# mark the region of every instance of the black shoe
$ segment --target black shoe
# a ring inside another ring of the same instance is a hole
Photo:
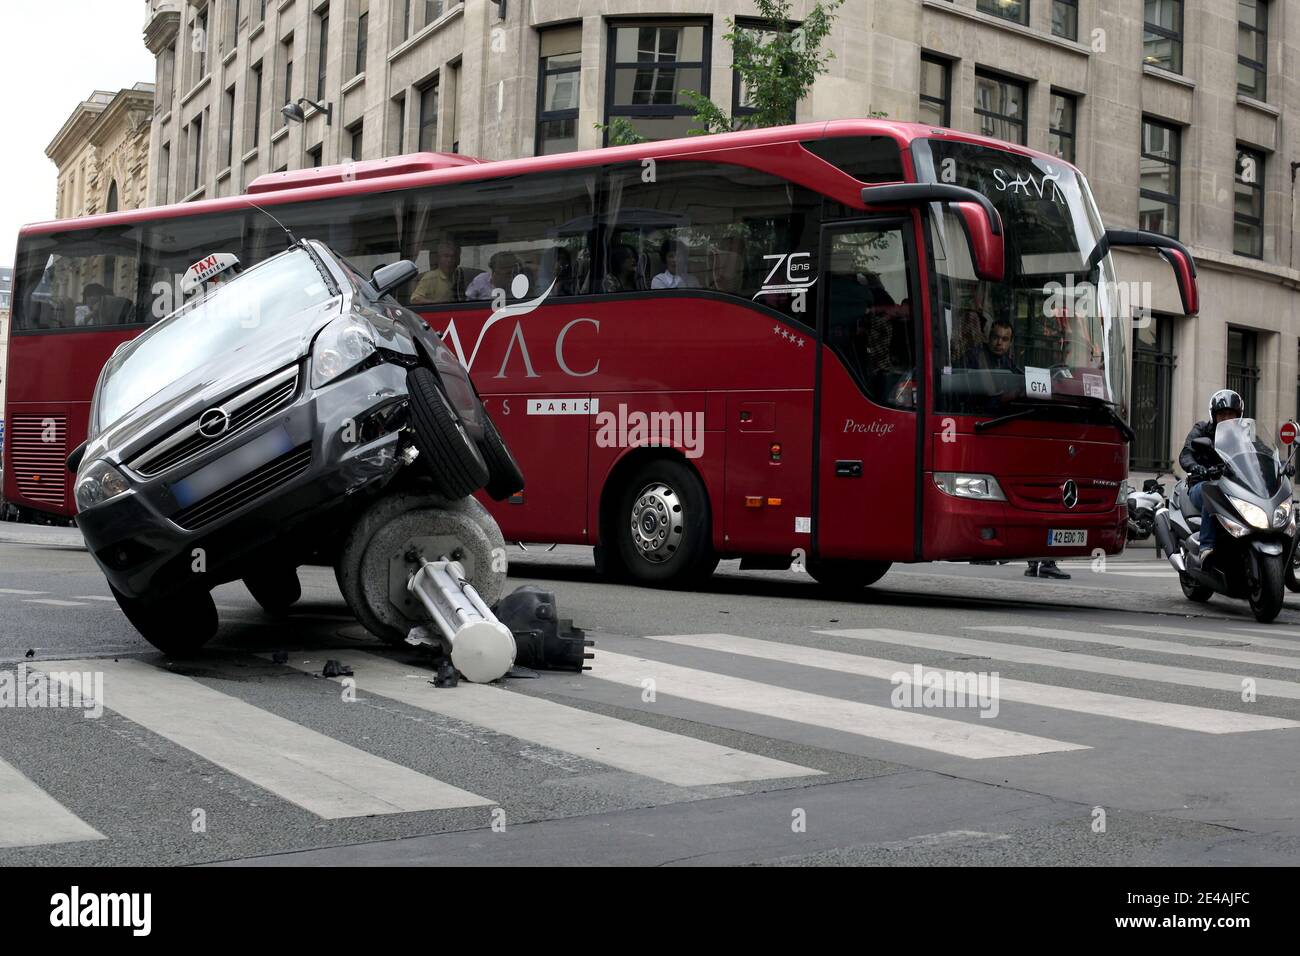
[[[1051,562],[1045,562],[1039,566],[1038,572],[1038,576],[1056,579],[1071,579],[1071,574],[1061,571],[1054,561]]]
[[[1025,576],[1033,577],[1038,575],[1039,571],[1039,566],[1037,562],[1029,562],[1025,572]]]

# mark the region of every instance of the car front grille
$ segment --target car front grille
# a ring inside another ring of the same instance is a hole
[[[10,444],[10,458],[19,492],[27,501],[54,506],[64,506],[69,475],[66,463],[67,453],[67,419],[63,416],[38,416],[16,415],[10,420],[7,440]]]
[[[170,520],[185,530],[201,530],[302,475],[310,466],[312,449],[309,443],[297,447],[174,514]]]
[[[299,368],[295,365],[277,372],[217,406],[227,413],[230,424],[223,433],[215,437],[207,437],[199,432],[199,418],[195,419],[134,458],[128,465],[134,472],[149,479],[191,460],[205,450],[223,442],[290,403],[297,392]]]

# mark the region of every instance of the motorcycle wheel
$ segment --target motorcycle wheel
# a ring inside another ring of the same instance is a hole
[[[1249,598],[1251,607],[1257,621],[1265,624],[1274,620],[1282,608],[1284,593],[1284,565],[1288,563],[1285,557],[1279,555],[1261,558],[1259,565],[1259,578],[1255,583]]]
[[[1185,596],[1188,600],[1199,603],[1207,602],[1213,594],[1213,589],[1207,586],[1197,584],[1187,573],[1179,573],[1180,585]]]
[[[1300,549],[1297,549],[1287,567],[1285,573],[1285,585],[1287,589],[1293,592],[1300,592],[1300,553]]]

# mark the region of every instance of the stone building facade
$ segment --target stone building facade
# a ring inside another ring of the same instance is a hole
[[[46,154],[58,169],[55,218],[63,219],[143,206],[147,203],[150,131],[155,91],[152,83],[140,83],[117,92],[97,91],[77,106],[46,149]]]
[[[1252,413],[1270,430],[1297,412],[1300,303],[1292,194],[1300,147],[1300,0],[844,0],[827,46],[835,57],[795,116],[800,121],[876,114],[988,133],[1070,158],[1089,176],[1108,225],[1168,232],[1189,246],[1200,264],[1201,316],[1183,318],[1166,264],[1147,253],[1116,253],[1122,281],[1149,283],[1154,319],[1133,330],[1131,416],[1140,437],[1132,452],[1135,474],[1168,466],[1212,391],[1228,382],[1246,393]],[[677,92],[696,88],[727,109],[743,108],[743,94],[730,67],[729,18],[744,26],[756,10],[744,0],[530,0],[146,0],[145,41],[159,62],[150,143],[152,204],[236,194],[262,173],[425,150],[456,151],[491,159],[601,146],[601,124],[622,116],[652,138],[676,135],[690,126]],[[286,120],[281,109],[294,102],[303,110],[302,122]],[[792,15],[805,16],[808,3],[796,2]]]

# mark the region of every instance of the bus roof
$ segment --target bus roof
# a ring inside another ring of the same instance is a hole
[[[567,170],[647,159],[690,159],[723,161],[722,153],[831,137],[875,135],[893,138],[905,154],[913,139],[936,138],[981,145],[1076,168],[1058,157],[989,137],[926,125],[879,119],[842,119],[717,134],[690,136],[676,139],[488,162],[459,154],[423,153],[259,176],[240,195],[29,224],[20,228],[19,237],[128,224],[253,208],[253,203],[267,206],[416,187],[474,181],[548,171]]]

